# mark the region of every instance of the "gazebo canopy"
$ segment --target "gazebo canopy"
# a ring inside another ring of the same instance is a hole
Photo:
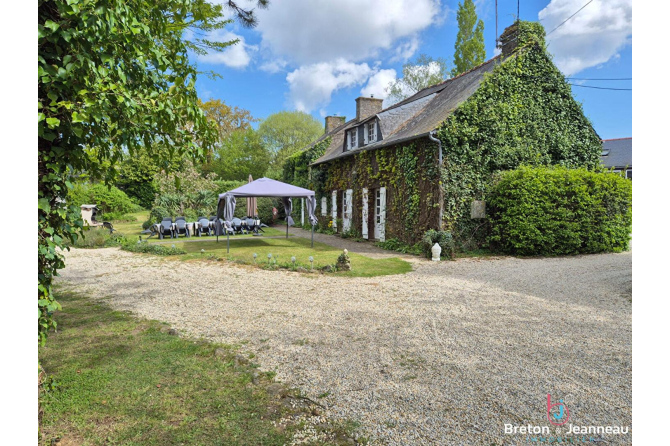
[[[315,192],[310,190],[295,186],[275,180],[267,178],[261,178],[222,194],[220,194],[217,206],[217,217],[222,218],[227,222],[233,219],[236,201],[235,197],[270,197],[281,198],[286,212],[288,225],[293,225],[293,221],[291,217],[292,207],[292,202],[291,198],[305,198],[306,200],[309,221],[314,226],[317,222],[315,211],[316,207]]]
[[[233,190],[227,192],[219,195],[219,204],[225,194],[231,194],[236,197],[254,197],[305,198],[316,195],[314,191],[295,186],[275,180],[267,178],[260,178]]]

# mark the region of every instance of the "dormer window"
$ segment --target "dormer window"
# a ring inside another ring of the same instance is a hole
[[[373,121],[369,122],[364,125],[364,137],[365,141],[364,142],[366,145],[377,141],[377,128],[376,123],[373,119]]]
[[[356,148],[358,147],[357,134],[358,133],[357,128],[354,128],[347,132],[347,150],[351,150]]]

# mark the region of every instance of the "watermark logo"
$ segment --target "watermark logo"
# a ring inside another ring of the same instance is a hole
[[[560,426],[565,425],[568,421],[570,416],[569,411],[567,407],[564,403],[562,399],[559,402],[552,404],[551,395],[547,393],[547,417],[550,423],[556,426]]]
[[[552,403],[551,394],[547,394],[547,405],[546,412],[548,421],[552,425],[536,425],[530,424],[524,425],[504,424],[504,433],[508,435],[526,435],[526,441],[533,443],[592,443],[604,441],[604,435],[628,435],[630,431],[630,426],[616,425],[599,426],[591,425],[576,425],[568,422],[570,418],[570,411],[562,399]]]

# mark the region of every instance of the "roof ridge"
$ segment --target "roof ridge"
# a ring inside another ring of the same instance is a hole
[[[440,84],[443,84],[452,80],[457,79],[473,71],[478,69],[483,66],[495,60],[496,59],[501,58],[502,54],[498,54],[498,55],[462,73],[461,73],[454,77],[447,79]],[[437,85],[441,85],[439,84],[434,84]]]
[[[450,78],[438,83],[430,85],[418,91],[411,96],[400,101],[384,109],[382,109],[380,113],[410,102],[420,99],[420,98],[415,99],[412,101],[407,100],[418,95],[426,90],[444,85],[450,82],[474,71],[489,63],[493,62],[496,58],[497,59],[501,58],[502,54],[500,54],[454,77]]]
[[[631,137],[614,138],[608,139],[603,139],[600,141],[612,141],[621,140],[632,139],[632,135]]]

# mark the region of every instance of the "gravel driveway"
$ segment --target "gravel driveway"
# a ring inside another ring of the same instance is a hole
[[[128,310],[145,317],[161,320],[186,333],[225,343],[242,343],[264,370],[276,370],[278,380],[302,389],[306,395],[328,406],[327,415],[335,419],[347,418],[361,422],[361,433],[380,443],[396,445],[486,445],[529,444],[535,435],[505,434],[505,426],[551,426],[551,437],[606,440],[606,444],[631,444],[631,435],[567,435],[567,423],[559,433],[547,422],[547,393],[554,403],[561,399],[569,410],[569,422],[579,426],[631,426],[632,339],[631,302],[632,253],[625,253],[546,259],[463,260],[437,263],[418,259],[411,274],[373,278],[351,278],[269,271],[219,262],[178,262],[111,249],[73,250],[67,254],[66,267],[58,281],[67,282],[118,309]]]

